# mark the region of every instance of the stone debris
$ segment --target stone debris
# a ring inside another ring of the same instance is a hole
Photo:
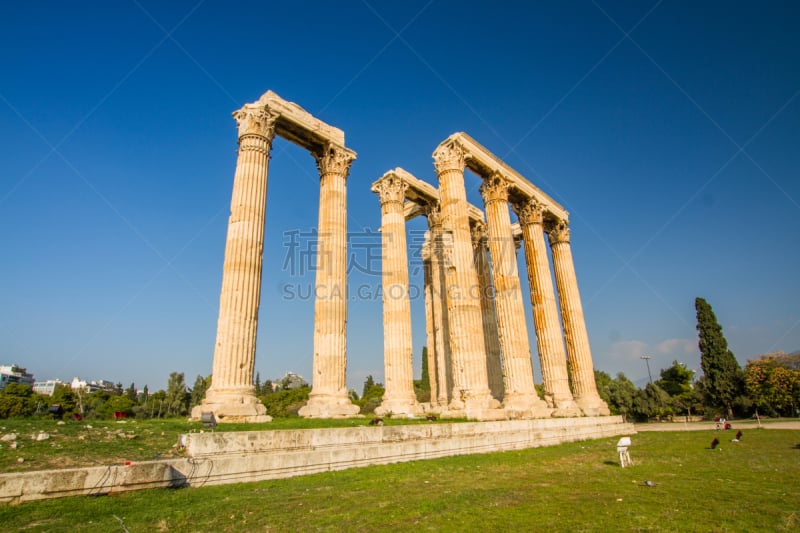
[[[42,441],[49,440],[51,435],[43,431],[40,431],[34,438],[35,441]]]
[[[7,442],[15,441],[17,438],[17,434],[15,433],[9,433],[0,437],[0,441]]]

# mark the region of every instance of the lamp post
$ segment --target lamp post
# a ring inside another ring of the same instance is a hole
[[[652,377],[649,365],[649,361],[652,357],[647,355],[643,355],[639,358],[645,360],[647,366],[649,381],[652,385]]]

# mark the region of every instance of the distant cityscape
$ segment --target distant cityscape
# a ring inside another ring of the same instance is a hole
[[[60,379],[54,379],[43,381],[36,381],[33,374],[28,372],[27,369],[16,364],[10,365],[0,365],[0,390],[4,390],[7,384],[13,383],[31,386],[34,393],[51,397],[59,386],[65,386],[75,390],[79,389],[89,393],[102,390],[112,392],[118,389],[117,385],[111,381],[101,379],[95,380],[85,380],[74,376],[71,382],[66,382]],[[293,389],[308,386],[308,382],[301,376],[293,372],[287,372],[282,378],[271,380],[266,380],[271,386],[273,390],[279,389]]]

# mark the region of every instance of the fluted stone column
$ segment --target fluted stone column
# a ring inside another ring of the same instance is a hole
[[[505,392],[503,407],[515,417],[542,417],[550,415],[550,411],[535,390],[524,308],[517,266],[516,248],[512,232],[508,203],[508,186],[506,181],[498,174],[484,180],[480,189],[485,205],[489,237],[489,247],[492,260],[492,278],[494,283],[500,344],[502,348],[505,383]]]
[[[465,163],[463,150],[453,143],[438,146],[433,156],[440,187],[440,202],[444,231],[452,234],[452,250],[448,250],[451,262],[446,268],[447,296],[453,376],[453,387],[449,410],[454,412],[461,412],[470,418],[484,419],[499,415],[490,411],[499,407],[499,402],[492,397],[488,385],[485,359],[478,277],[473,261],[464,175]]]
[[[192,417],[197,419],[205,412],[213,412],[219,422],[259,422],[272,420],[266,413],[266,409],[256,397],[253,383],[258,315],[261,284],[269,154],[277,116],[262,107],[246,106],[233,114],[239,126],[239,149],[234,181],[226,243],[216,342],[213,361],[212,383],[202,404],[192,409]]]
[[[323,152],[314,154],[320,174],[320,190],[317,261],[313,369],[312,388],[307,405],[300,409],[299,414],[305,417],[329,418],[351,416],[359,413],[359,408],[349,400],[346,382],[346,332],[347,310],[347,217],[346,180],[355,154],[348,149],[330,144]]]
[[[375,410],[375,414],[415,415],[423,412],[417,401],[413,385],[411,314],[409,297],[408,264],[404,208],[405,193],[408,186],[400,177],[388,176],[376,183],[372,190],[380,197],[382,220],[381,230],[382,238],[383,329],[384,341],[385,393],[380,406]]]
[[[543,218],[544,206],[533,199],[514,207],[518,215],[523,237],[539,357],[542,370],[544,395],[547,404],[555,409],[551,416],[566,417],[580,415],[580,411],[574,400],[570,390],[563,339],[561,333],[555,295],[543,231]]]
[[[610,411],[607,405],[600,397],[597,390],[591,353],[570,245],[570,230],[566,221],[559,221],[548,227],[548,236],[550,242],[566,343],[567,355],[572,372],[573,386],[576,402],[587,416],[609,415]]]
[[[443,232],[441,212],[439,206],[429,206],[426,213],[430,230],[431,254],[431,275],[432,305],[436,358],[437,394],[431,397],[431,404],[445,409],[449,403],[453,389],[452,362],[450,347],[450,332],[446,293],[445,237]]]
[[[480,287],[482,319],[486,358],[488,384],[493,397],[501,402],[504,394],[504,381],[501,357],[501,347],[498,335],[498,326],[494,292],[492,284],[492,273],[489,261],[486,227],[484,223],[479,222],[471,224],[474,252],[474,261],[478,275]]]
[[[423,263],[424,296],[425,308],[427,361],[428,367],[430,400],[429,402],[431,406],[435,406],[438,395],[438,383],[437,360],[434,319],[433,284],[433,278],[431,260],[431,249],[430,230],[425,235],[425,239],[421,249],[421,256]]]

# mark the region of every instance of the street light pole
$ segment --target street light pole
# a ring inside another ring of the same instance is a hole
[[[649,381],[652,385],[652,377],[649,364],[649,360],[651,359],[651,356],[646,355],[642,355],[640,358],[644,360],[645,360],[647,366]]]

